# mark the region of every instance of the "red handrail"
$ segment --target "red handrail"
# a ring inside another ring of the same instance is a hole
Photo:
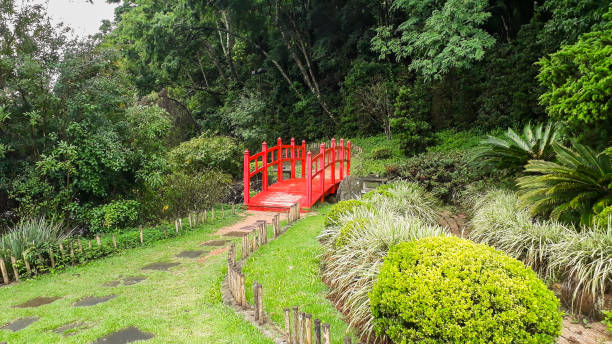
[[[250,178],[262,172],[262,191],[268,191],[268,169],[276,164],[279,183],[283,180],[283,162],[290,161],[290,179],[300,178],[296,174],[296,161],[301,161],[301,176],[306,182],[307,206],[312,204],[313,189],[312,184],[315,178],[319,178],[321,194],[321,201],[323,201],[326,193],[325,184],[326,170],[330,167],[331,179],[331,192],[335,192],[336,181],[340,181],[350,174],[350,159],[351,145],[349,140],[344,147],[344,139],[340,138],[340,145],[338,146],[335,139],[331,139],[331,146],[326,148],[325,143],[321,143],[319,153],[314,156],[311,151],[306,152],[306,143],[303,139],[301,146],[296,146],[294,137],[289,145],[283,145],[280,136],[275,147],[268,147],[266,142],[262,142],[262,151],[251,156],[247,149],[244,153],[244,202],[248,205],[250,198]],[[339,168],[339,175],[336,179],[336,168]]]

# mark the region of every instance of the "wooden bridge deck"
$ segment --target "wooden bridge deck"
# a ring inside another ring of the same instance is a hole
[[[332,186],[331,169],[327,167],[324,185],[324,191],[321,190],[320,180],[320,176],[313,177],[312,186],[312,203],[308,205],[307,196],[306,178],[297,178],[284,180],[268,186],[268,189],[259,193],[250,199],[246,206],[249,210],[272,211],[282,211],[287,210],[292,204],[299,203],[303,210],[310,208],[324,196],[335,193],[340,182],[340,178],[339,171],[336,171],[335,183]]]

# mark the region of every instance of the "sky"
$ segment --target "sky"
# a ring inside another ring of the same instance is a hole
[[[83,37],[97,33],[103,19],[112,20],[114,17],[114,9],[118,4],[108,4],[103,0],[93,0],[93,4],[85,0],[34,0],[30,3],[46,4],[49,16],[56,22],[63,22],[66,26],[71,27],[76,35]]]

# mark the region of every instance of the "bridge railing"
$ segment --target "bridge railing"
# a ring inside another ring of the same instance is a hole
[[[276,147],[268,147],[266,142],[263,142],[261,152],[251,155],[247,149],[244,153],[244,203],[248,204],[250,200],[251,179],[261,172],[262,188],[263,192],[267,191],[269,185],[268,174],[270,168],[275,168],[277,172],[277,178],[279,182],[283,180],[283,170],[284,162],[290,162],[290,179],[296,179],[297,167],[301,167],[297,178],[305,178],[308,205],[312,204],[313,188],[313,183],[317,177],[322,194],[320,200],[324,201],[326,169],[330,168],[332,189],[337,181],[342,181],[345,175],[350,175],[350,155],[351,149],[350,140],[344,147],[344,139],[339,140],[341,145],[337,146],[335,138],[331,140],[331,146],[326,148],[325,143],[321,143],[319,153],[314,155],[308,148],[304,139],[299,146],[295,144],[295,140],[293,137],[289,145],[283,145],[282,139],[278,138]],[[338,180],[336,180],[336,171],[339,171]]]

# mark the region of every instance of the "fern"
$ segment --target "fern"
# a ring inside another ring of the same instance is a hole
[[[602,211],[612,197],[612,169],[610,156],[603,152],[598,154],[589,147],[573,142],[572,149],[561,145],[554,146],[558,162],[554,162],[538,160],[530,160],[524,170],[531,175],[518,178],[518,185],[521,190],[521,200],[527,204],[534,215],[547,215],[556,220],[563,217],[588,225],[592,223],[594,216]]]
[[[502,168],[515,169],[520,169],[530,160],[534,159],[539,160],[552,160],[555,155],[552,147],[560,138],[560,132],[558,126],[552,123],[548,123],[545,127],[541,124],[537,125],[534,129],[529,123],[524,127],[522,136],[509,127],[503,137],[498,137],[490,136],[486,139],[482,141],[480,146],[476,148],[474,160],[483,161]]]

